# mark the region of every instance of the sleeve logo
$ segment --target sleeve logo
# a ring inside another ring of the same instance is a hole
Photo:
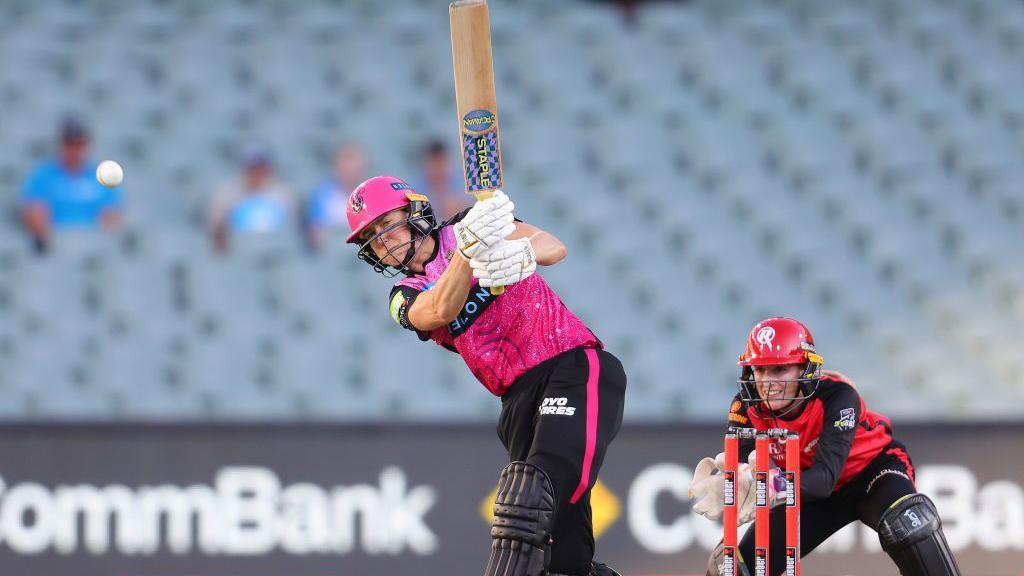
[[[854,429],[856,426],[856,416],[854,408],[845,408],[840,411],[838,419],[834,423],[834,428],[839,431],[845,431]]]
[[[748,425],[749,421],[747,417],[741,415],[736,413],[730,413],[728,417],[728,422],[743,425]]]
[[[406,298],[401,292],[396,292],[392,298],[390,305],[390,313],[395,322],[404,327]]]

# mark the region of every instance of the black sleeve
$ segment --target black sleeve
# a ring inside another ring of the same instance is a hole
[[[450,226],[464,219],[471,207],[467,207],[450,218],[442,223],[441,226],[442,227]],[[515,216],[514,221],[517,222],[522,222],[522,220]]]
[[[857,426],[860,421],[862,409],[860,396],[853,387],[839,382],[828,382],[828,387],[823,396],[824,419],[814,459],[808,469],[801,472],[801,497],[807,501],[823,499],[830,496],[844,468],[855,438]]]
[[[415,332],[421,341],[425,341],[429,339],[429,333],[418,330],[410,321],[408,317],[408,312],[414,302],[421,292],[412,287],[404,286],[397,286],[393,288],[390,297],[390,303],[389,307],[392,318],[402,327]]]
[[[740,394],[737,394],[731,402],[727,423],[727,429],[734,427],[741,427],[746,428],[751,427],[750,420],[747,414],[747,405],[742,400]],[[738,456],[739,462],[745,462],[751,453],[755,448],[755,441],[751,438],[740,438],[738,444]]]
[[[471,207],[467,207],[450,218],[442,223],[441,226],[442,227],[453,225],[458,222],[464,219]]]

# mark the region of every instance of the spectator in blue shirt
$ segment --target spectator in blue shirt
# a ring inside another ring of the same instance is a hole
[[[307,243],[311,250],[319,249],[329,231],[340,230],[347,232],[349,228],[346,212],[349,193],[365,180],[366,157],[363,151],[357,144],[350,143],[340,146],[334,156],[332,175],[313,190],[307,203],[304,216]]]
[[[37,249],[42,252],[50,245],[53,229],[115,229],[120,223],[121,196],[119,188],[108,189],[98,183],[95,176],[96,163],[88,158],[90,135],[83,123],[75,118],[68,118],[61,125],[56,157],[43,162],[25,181],[22,193],[22,220]]]
[[[457,164],[451,155],[447,146],[439,139],[434,139],[427,142],[423,149],[421,160],[422,164],[422,172],[415,183],[415,189],[431,198],[431,202],[440,212],[439,216],[443,219],[450,218],[468,206],[470,199],[465,192],[464,178],[461,172],[461,163]]]
[[[275,178],[272,155],[269,150],[262,148],[252,148],[245,153],[242,177],[226,184],[216,193],[209,209],[208,220],[215,249],[222,252],[226,250],[231,236],[239,234],[255,234],[278,233],[292,229],[296,218],[292,191]]]

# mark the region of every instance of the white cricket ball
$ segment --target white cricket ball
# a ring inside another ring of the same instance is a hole
[[[99,183],[104,186],[110,188],[117,187],[123,182],[124,174],[122,167],[117,162],[110,160],[106,160],[99,164],[96,171],[96,177]]]

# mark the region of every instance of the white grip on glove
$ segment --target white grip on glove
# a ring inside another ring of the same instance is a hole
[[[461,221],[456,223],[453,228],[459,250],[466,259],[470,259],[479,253],[485,251],[494,246],[511,234],[515,229],[515,225],[513,212],[514,204],[502,191],[496,190],[490,198],[476,202]]]
[[[482,252],[478,252],[470,261],[470,265],[473,270],[473,275],[478,278],[481,286],[486,287],[506,286],[524,280],[536,271],[536,255],[531,242],[528,238],[518,238],[513,240],[503,240],[491,248]]]

